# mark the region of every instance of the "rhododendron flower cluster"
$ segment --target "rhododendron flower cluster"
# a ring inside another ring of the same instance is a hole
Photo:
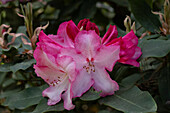
[[[88,19],[84,19],[79,22],[78,26],[75,25],[73,21],[64,22],[60,25],[58,30],[57,35],[47,35],[42,31],[40,32],[39,37],[39,42],[37,43],[37,47],[34,52],[34,57],[37,62],[35,66],[34,64],[35,71],[39,77],[43,78],[49,85],[50,87],[43,91],[43,96],[48,97],[48,105],[53,105],[59,102],[62,98],[64,101],[64,105],[65,109],[69,110],[75,107],[72,103],[72,98],[79,97],[88,90],[92,87],[97,91],[101,91],[100,96],[104,97],[105,96],[114,94],[115,91],[119,90],[119,86],[115,81],[111,79],[107,71],[112,71],[114,66],[117,61],[121,63],[134,65],[138,67],[139,63],[135,60],[141,56],[141,51],[139,47],[137,47],[138,39],[135,35],[133,31],[129,32],[128,34],[123,37],[117,38],[117,31],[116,26],[111,26],[106,33],[102,39],[99,35],[99,30],[97,26]]]

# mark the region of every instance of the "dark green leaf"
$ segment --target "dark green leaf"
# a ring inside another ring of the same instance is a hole
[[[42,113],[52,111],[63,111],[64,110],[64,106],[63,103],[59,103],[55,105],[51,106],[47,105],[47,98],[43,98],[40,102],[36,107],[34,111],[31,113]]]
[[[162,69],[160,74],[161,74],[160,78],[158,80],[159,86],[159,90],[161,97],[163,101],[163,102],[170,101],[170,64],[167,65],[169,66],[167,66]]]
[[[0,93],[0,98],[4,98],[12,95],[20,91],[20,89],[16,89],[12,90],[3,92]]]
[[[83,95],[80,99],[85,101],[89,101],[96,100],[100,98],[100,94],[99,96],[100,92],[93,91],[91,88],[90,90]]]
[[[19,70],[22,69],[20,70],[25,70],[31,66],[32,64],[36,63],[35,59],[29,59],[31,60],[26,60],[20,63],[17,63],[13,65],[12,64],[8,64],[0,65],[0,72],[7,72],[12,71],[14,73]]]
[[[149,6],[145,1],[146,0],[129,0],[130,6],[131,6],[131,10],[135,17],[138,22],[146,29],[152,32],[159,31],[159,27],[161,26],[160,22],[157,17],[158,16],[154,15],[151,11],[151,8]]]
[[[151,95],[147,92],[144,92],[137,88],[138,87],[134,87],[130,89],[125,92],[124,92],[120,94],[118,94],[118,92],[112,96],[109,96],[99,100],[100,103],[103,104],[104,104],[111,107],[124,112],[133,113],[140,113],[151,112],[155,112],[157,110],[157,106],[154,100]]]
[[[155,40],[144,40],[140,39],[142,40],[138,40],[141,41],[139,45],[141,47],[142,53],[142,58],[151,57],[163,57],[167,55],[170,51],[170,40],[157,40],[159,39]]]
[[[1,85],[7,73],[3,72],[0,72],[0,85]]]
[[[125,86],[126,87],[132,87],[134,84],[135,86],[135,84],[141,77],[141,75],[136,73],[136,74],[131,75],[127,77],[122,80],[121,85]]]
[[[6,87],[13,84],[14,82],[15,84],[15,80],[10,78],[6,80],[5,80],[2,85],[2,87]]]
[[[12,109],[16,109],[14,108],[20,109],[24,109],[28,107],[33,105],[38,104],[43,97],[42,96],[42,87],[31,87],[33,88],[28,88],[18,93],[12,95],[8,97],[7,98],[4,104],[2,105],[7,106],[8,106]]]
[[[24,70],[28,68],[33,64],[36,63],[35,59],[30,59],[32,60],[26,60],[20,63],[18,63],[10,67],[10,70],[15,73],[17,71],[21,69]]]

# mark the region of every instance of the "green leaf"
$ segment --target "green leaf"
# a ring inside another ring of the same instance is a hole
[[[151,112],[155,112],[157,110],[157,106],[153,98],[152,97],[148,92],[144,91],[144,92],[139,89],[140,88],[134,87],[130,89],[125,92],[124,92],[120,94],[118,94],[118,92],[112,96],[109,96],[99,100],[100,103],[111,107],[124,112],[133,113],[140,113]]]
[[[0,99],[3,98],[10,96],[20,91],[20,89],[13,89],[15,90],[11,90],[3,92],[0,93]]]
[[[164,67],[161,71],[160,75],[161,75],[159,79],[158,78],[159,91],[162,99],[165,104],[167,101],[170,101],[170,65],[168,62],[168,65]]]
[[[28,60],[24,60],[23,62],[14,64],[15,65],[9,64],[0,65],[0,72],[7,72],[12,71],[14,73],[19,70],[22,69],[20,70],[25,70],[31,66],[32,66],[32,64],[36,63],[35,59],[32,59]]]
[[[14,79],[8,78],[10,79],[5,80],[2,85],[2,87],[6,87],[10,85],[11,85],[16,82]]]
[[[18,93],[16,93],[8,97],[7,98],[5,102],[6,103],[3,103],[4,106],[8,106],[12,109],[16,109],[14,108],[20,109],[24,109],[28,107],[33,105],[38,104],[43,97],[42,96],[42,89],[45,89],[41,87],[30,87],[32,88],[28,88]]]
[[[18,63],[10,67],[10,70],[14,73],[19,70],[21,70],[19,69],[25,70],[31,66],[32,64],[36,63],[35,59],[30,59],[32,60],[26,60],[20,63]]]
[[[64,107],[63,103],[59,103],[55,105],[51,106],[47,105],[47,100],[48,102],[47,98],[42,98],[44,99],[41,99],[40,103],[37,105],[35,109],[32,113],[42,113],[52,111],[63,111],[64,109],[64,108],[63,105]]]
[[[170,40],[158,40],[160,39],[154,40],[144,40],[140,39],[142,40],[138,40],[141,41],[139,45],[141,47],[142,53],[142,58],[151,57],[163,57],[167,55],[170,51]]]
[[[141,75],[137,73],[134,74],[129,76],[125,78],[121,81],[121,85],[125,86],[126,87],[132,87],[134,84],[135,86],[135,84],[141,77]]]
[[[145,29],[150,31],[152,32],[159,31],[159,27],[161,26],[160,22],[157,17],[158,16],[154,15],[151,11],[151,8],[149,6],[145,1],[146,0],[129,0],[130,5],[132,13],[133,13],[136,19]]]
[[[100,95],[98,95],[102,92],[93,91],[93,89],[91,89],[83,95],[80,99],[85,101],[89,101],[96,100],[100,98]]]
[[[3,72],[0,72],[0,85],[1,85],[7,73]]]

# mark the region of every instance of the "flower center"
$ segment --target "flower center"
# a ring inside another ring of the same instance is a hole
[[[86,62],[87,60],[87,65],[83,66],[84,70],[85,68],[87,73],[88,71],[89,75],[91,72],[95,72],[94,58],[90,58],[92,59],[90,61],[87,57]]]
[[[63,81],[67,78],[67,73],[61,70],[59,71],[63,73],[64,74],[57,77],[55,77],[55,79],[51,81],[48,79],[45,80],[49,83],[50,86],[55,86],[62,82]]]

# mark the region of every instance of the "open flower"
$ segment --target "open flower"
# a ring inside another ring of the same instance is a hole
[[[72,83],[75,79],[75,74],[76,76],[75,69],[75,64],[72,58],[68,56],[64,56],[60,57],[56,55],[59,53],[60,46],[57,45],[54,41],[49,38],[42,32],[41,31],[39,36],[40,42],[38,42],[36,50],[34,52],[34,58],[35,58],[37,62],[35,66],[34,64],[35,71],[39,77],[43,78],[45,82],[46,82],[51,86],[43,91],[43,96],[48,97],[48,105],[53,105],[57,103],[61,100],[61,97],[64,101],[64,105],[65,109],[69,110],[74,108],[74,106],[72,103],[72,95],[73,97],[72,90]],[[51,54],[53,53],[57,53],[55,54]],[[51,48],[56,48],[54,49]]]
[[[107,32],[102,39],[102,44],[107,45],[105,46],[114,45],[120,45],[120,59],[117,61],[124,64],[129,64],[134,66],[139,67],[139,63],[136,60],[140,57],[142,53],[140,48],[136,45],[138,45],[138,39],[136,35],[134,33],[132,29],[128,34],[127,34],[123,37],[121,37],[117,38],[118,33],[117,30],[116,26],[113,26],[111,24]]]
[[[111,71],[114,65],[119,58],[119,46],[112,45],[108,46],[102,45],[100,42],[100,38],[93,29],[88,31],[83,30],[79,32],[75,38],[74,42],[75,48],[62,48],[61,52],[61,56],[63,55],[70,56],[73,58],[76,63],[76,70],[78,70],[77,76],[75,81],[73,83],[73,88],[72,86],[73,93],[73,97],[79,97],[84,93],[92,86],[97,91],[103,91],[99,94],[102,96],[111,95],[115,93],[113,92],[119,89],[119,88],[118,84],[113,80],[110,77],[106,70],[106,69],[110,71]]]
[[[119,58],[120,46],[118,45],[110,45],[106,46],[101,43],[101,39],[97,33],[95,29],[84,29],[86,30],[80,29],[75,25],[73,21],[69,21],[61,24],[58,30],[57,35],[45,35],[42,30],[39,35],[39,41],[36,49],[34,53],[34,56],[37,62],[38,63],[34,66],[36,74],[44,79],[50,86],[50,87],[43,91],[43,96],[49,97],[48,105],[53,105],[59,102],[63,97],[65,109],[69,110],[74,108],[74,105],[72,103],[72,98],[79,97],[88,90],[91,86],[97,91],[101,91],[100,95],[103,96],[110,95],[114,94],[114,91],[117,91],[119,88],[118,84],[113,80],[110,77],[106,70],[112,71],[114,65]],[[90,28],[95,28],[94,26]]]

